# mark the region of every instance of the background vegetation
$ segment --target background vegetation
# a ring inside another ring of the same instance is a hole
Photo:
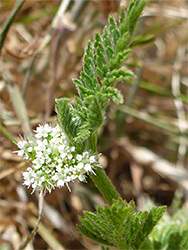
[[[135,32],[134,48],[134,54],[128,62],[130,69],[134,71],[137,77],[123,85],[118,83],[118,88],[122,91],[125,100],[124,105],[110,105],[106,114],[107,120],[105,127],[101,129],[99,136],[99,151],[103,153],[100,160],[108,175],[124,199],[128,201],[135,199],[138,209],[145,209],[151,201],[158,205],[168,205],[168,214],[162,221],[163,232],[170,230],[167,238],[161,239],[155,231],[153,234],[154,246],[170,248],[169,242],[177,232],[172,229],[174,224],[187,225],[185,208],[188,208],[188,174],[187,170],[188,160],[187,146],[188,142],[188,124],[187,120],[188,102],[187,54],[188,34],[187,24],[188,10],[186,0],[174,1],[150,0],[139,23]],[[0,132],[0,195],[0,229],[2,249],[17,249],[20,244],[35,226],[38,213],[38,197],[22,186],[22,179],[21,172],[28,166],[28,162],[24,162],[11,152],[17,149],[13,142],[19,139],[19,135],[29,134],[39,124],[47,122],[54,124],[56,115],[54,111],[54,99],[61,97],[72,97],[76,92],[72,81],[72,77],[77,77],[82,67],[82,55],[88,39],[92,40],[96,31],[100,33],[107,22],[107,18],[110,12],[114,17],[118,17],[120,0],[72,1],[68,0],[58,1],[48,1],[26,0],[13,22],[4,42],[0,39],[1,50],[0,65]],[[98,205],[104,205],[104,201],[98,193],[93,184],[88,177],[88,185],[75,183],[71,187],[71,193],[65,188],[54,190],[51,195],[46,194],[42,221],[33,243],[29,245],[27,249],[100,249],[102,248],[79,234],[74,224],[79,223],[78,215],[82,215],[83,210],[95,211]],[[16,1],[4,1],[1,4],[0,17],[1,33],[4,29],[4,25],[10,14]],[[127,6],[130,1],[121,1],[121,5]],[[181,207],[178,214],[173,214]]]

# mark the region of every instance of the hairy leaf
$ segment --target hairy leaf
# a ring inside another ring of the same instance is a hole
[[[81,222],[81,225],[77,225],[78,229],[88,237],[98,242],[116,247],[119,249],[139,249],[154,227],[160,219],[165,210],[165,207],[160,207],[151,209],[150,213],[144,212],[135,213],[135,203],[132,201],[129,203],[120,199],[115,201],[111,207],[104,207],[98,206],[96,214],[89,212],[84,212],[84,216],[79,218]]]
[[[59,101],[56,107],[59,117],[58,121],[60,125],[64,130],[70,140],[78,143],[84,141],[104,123],[105,117],[105,109],[109,101],[112,100],[117,103],[123,103],[123,97],[119,90],[114,87],[115,83],[126,81],[134,77],[134,74],[129,70],[122,67],[123,63],[130,57],[132,53],[130,47],[132,39],[132,34],[138,19],[147,1],[145,0],[137,0],[131,2],[126,13],[122,7],[120,15],[119,26],[113,17],[109,16],[109,26],[105,26],[102,37],[96,32],[94,43],[90,41],[88,43],[84,55],[83,69],[80,73],[79,79],[73,79],[73,82],[76,86],[80,98],[79,102],[77,97],[74,107],[68,103],[67,99]],[[57,106],[61,104],[61,108]]]

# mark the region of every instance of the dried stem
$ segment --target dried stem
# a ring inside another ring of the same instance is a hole
[[[31,233],[24,242],[20,245],[19,250],[22,250],[26,248],[29,243],[34,237],[37,232],[39,225],[39,224],[41,220],[43,207],[44,195],[43,189],[40,193],[39,198],[39,213],[36,225],[34,229],[33,229]]]

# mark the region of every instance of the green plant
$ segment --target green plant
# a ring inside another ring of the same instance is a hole
[[[166,212],[160,222],[152,232],[149,238],[150,242],[151,249],[162,250],[171,250],[175,249],[182,250],[188,249],[188,214],[187,210],[183,209],[179,209],[178,211],[171,216],[168,214]]]
[[[132,201],[129,203],[120,199],[115,201],[111,207],[104,207],[99,206],[97,210],[97,214],[85,211],[84,216],[79,218],[82,224],[76,226],[80,231],[88,237],[100,243],[116,247],[119,249],[140,249],[143,243],[146,238],[151,232],[153,228],[157,223],[160,219],[162,215],[165,210],[165,207],[152,208],[149,213],[145,212],[135,213],[135,203]]]
[[[150,235],[144,243],[141,249],[156,250],[173,250],[177,249],[180,250],[184,250],[188,249],[188,211],[184,208],[175,208],[178,210],[170,215],[166,210],[161,219]],[[145,204],[144,209],[149,210],[153,207],[154,207],[154,203],[150,200],[148,200]]]
[[[66,98],[59,99],[57,100],[56,111],[58,115],[58,125],[64,130],[68,137],[71,144],[75,146],[78,150],[82,151],[86,148],[95,152],[97,151],[97,131],[100,126],[102,126],[105,120],[105,108],[111,99],[117,103],[123,103],[123,97],[119,90],[113,86],[119,81],[124,81],[133,78],[134,74],[125,67],[125,61],[130,57],[132,52],[130,48],[132,41],[133,32],[138,19],[141,14],[143,9],[147,2],[147,0],[137,0],[131,2],[126,12],[122,7],[120,14],[119,25],[118,27],[116,20],[112,17],[109,18],[109,27],[105,26],[102,37],[96,32],[94,44],[89,41],[84,55],[83,70],[80,74],[80,79],[72,79],[78,91],[79,97],[75,97],[75,101],[74,106],[67,102],[70,100]],[[116,191],[104,172],[100,167],[95,170],[96,175],[90,175],[95,184],[109,204],[113,204],[113,199],[116,199],[121,196]]]
[[[84,212],[84,217],[79,220],[83,223],[77,227],[83,233],[90,238],[104,244],[110,245],[122,249],[139,249],[161,217],[165,209],[164,207],[153,208],[149,213],[145,212],[136,213],[134,202],[127,203],[121,199],[120,195],[115,188],[98,162],[97,149],[97,132],[100,126],[104,125],[105,117],[105,109],[110,100],[112,100],[117,103],[123,103],[123,97],[119,90],[114,86],[116,82],[129,80],[134,77],[134,73],[125,67],[125,62],[131,55],[132,36],[138,19],[142,11],[148,0],[137,0],[131,2],[126,13],[122,7],[120,15],[119,26],[113,17],[109,17],[109,26],[104,28],[102,37],[96,32],[94,44],[89,40],[84,56],[83,69],[80,74],[80,79],[72,79],[78,91],[79,97],[75,97],[74,105],[70,104],[68,98],[56,99],[56,111],[58,115],[57,123],[58,127],[52,128],[48,125],[38,127],[36,131],[35,138],[30,138],[26,141],[18,143],[19,150],[18,155],[24,156],[32,161],[33,167],[28,169],[23,175],[25,180],[24,184],[42,192],[50,191],[56,187],[61,187],[76,179],[84,182],[88,173],[96,186],[109,204],[111,207],[98,207],[97,214],[88,212]]]

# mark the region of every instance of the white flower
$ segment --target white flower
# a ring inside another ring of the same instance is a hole
[[[46,164],[50,163],[52,160],[50,157],[46,156],[45,160]]]
[[[69,173],[69,168],[65,167],[67,168],[64,168],[64,171],[65,175]]]
[[[29,159],[29,157],[27,153],[25,151],[24,155],[24,159],[27,159],[25,160]]]
[[[29,147],[28,150],[28,152],[32,152],[33,148],[31,147]]]
[[[18,150],[20,151],[16,151],[14,152],[18,152],[18,156],[21,157],[23,157],[25,152],[23,151],[25,150]]]
[[[58,158],[56,157],[57,162],[60,164],[62,164],[62,162],[63,162],[61,158]]]
[[[80,173],[79,177],[78,177],[81,182],[85,180],[85,176],[81,174]]]
[[[77,160],[80,161],[81,161],[83,157],[81,156],[83,155],[78,154],[76,157]]]
[[[63,153],[59,156],[63,159],[67,156],[67,153]]]
[[[80,181],[85,181],[87,173],[91,173],[95,174],[94,169],[100,166],[98,162],[98,157],[86,151],[78,154],[76,152],[76,146],[69,146],[69,141],[64,133],[58,125],[53,129],[50,125],[46,124],[43,126],[39,125],[36,129],[35,139],[25,140],[21,141],[17,144],[19,149],[18,151],[14,151],[20,156],[24,156],[25,159],[29,159],[32,163],[32,167],[27,168],[27,169],[23,174],[24,184],[28,187],[32,187],[33,193],[37,188],[39,191],[43,189],[50,192],[56,187],[63,187],[65,184],[68,188],[70,192],[71,191],[68,184],[78,179]]]
[[[59,164],[56,168],[57,172],[59,172],[59,174],[62,170],[62,168]]]
[[[37,145],[36,147],[35,145],[35,149],[36,151],[39,150],[43,151],[47,148],[46,147],[43,143],[43,141],[38,140],[36,141]]]
[[[39,164],[33,164],[33,168],[37,170],[41,168],[41,165]]]
[[[83,169],[84,165],[82,162],[77,165],[77,169]]]
[[[57,181],[59,180],[59,178],[58,174],[54,174],[56,175],[52,176],[52,180]]]
[[[86,158],[90,157],[89,156],[89,151],[88,153],[87,151],[83,153],[83,157]]]
[[[28,146],[28,142],[24,140],[23,141],[19,141],[17,145],[19,149],[23,149],[27,144]]]
[[[43,158],[42,157],[39,161],[42,166],[45,162],[45,159]]]
[[[43,152],[36,149],[36,147],[34,148],[36,151],[37,158],[41,158],[43,156]]]
[[[57,185],[57,187],[63,187],[65,183],[63,180],[58,180]]]
[[[58,150],[60,153],[64,153],[65,146],[64,145],[60,145],[59,147],[58,145]]]
[[[74,152],[75,150],[75,146],[72,146],[71,148],[71,152]]]
[[[29,177],[30,175],[29,169],[28,167],[27,172],[23,172],[22,174],[25,180],[26,181],[30,179]]]
[[[87,172],[91,171],[92,170],[92,166],[90,164],[86,164],[84,167],[84,168],[86,171]]]
[[[89,159],[90,163],[94,163],[96,160],[95,161],[95,156],[91,156]]]
[[[45,139],[42,141],[45,146],[49,144],[48,143],[47,139]]]
[[[39,125],[39,127],[37,127],[36,132],[35,130],[36,134],[35,137],[40,139],[40,138],[44,137],[45,139],[51,131],[52,130],[51,126],[50,126],[47,124],[46,124],[43,126]]]
[[[46,152],[49,154],[51,154],[52,153],[51,148],[47,148]]]
[[[70,154],[67,156],[70,161],[73,157],[73,156],[74,155]]]
[[[65,180],[67,183],[71,181],[71,177],[70,176],[66,176]]]

